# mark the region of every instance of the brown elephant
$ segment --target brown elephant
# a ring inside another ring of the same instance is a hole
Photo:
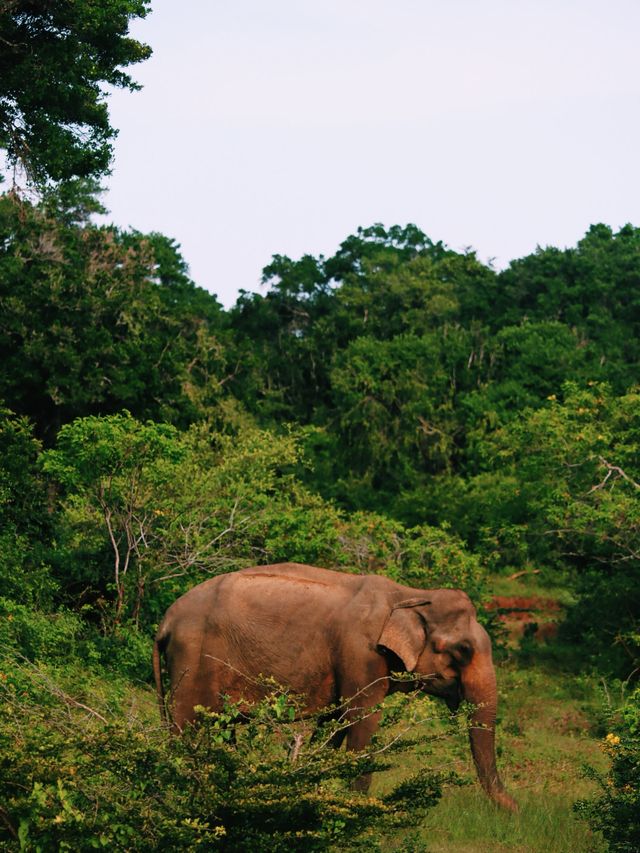
[[[499,805],[515,810],[515,802],[505,790],[497,772],[494,749],[497,693],[490,638],[477,620],[474,606],[463,591],[446,589],[424,590],[403,586],[383,576],[346,574],[292,562],[244,569],[207,580],[186,593],[169,608],[157,632],[154,650],[154,671],[162,716],[166,715],[161,676],[161,652],[165,655],[169,673],[172,726],[178,731],[194,719],[194,706],[201,705],[218,711],[223,694],[237,700],[256,701],[265,693],[256,675],[272,676],[277,682],[306,697],[308,710],[315,711],[346,700],[347,714],[354,722],[346,728],[347,749],[364,749],[379,723],[379,712],[363,715],[392,691],[413,689],[406,680],[393,680],[391,673],[404,670],[417,676],[421,691],[444,698],[453,711],[463,698],[476,706],[470,729],[471,748],[480,782],[487,793]]]

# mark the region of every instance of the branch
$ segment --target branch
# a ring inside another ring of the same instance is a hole
[[[299,756],[302,745],[304,740],[304,736],[299,733],[295,735],[289,751],[289,759],[292,764],[296,762]]]
[[[101,485],[98,499],[102,508],[105,521],[114,553],[114,566],[116,589],[120,589],[120,554],[118,544],[116,540],[111,522],[111,511],[103,497],[103,491]]]
[[[106,725],[108,724],[108,720],[98,712],[90,707],[68,695],[42,670],[35,665],[30,663],[24,656],[20,656],[26,663],[29,669],[36,675],[49,691],[53,695],[59,698],[67,705],[71,707],[75,707],[85,711],[98,719]]]
[[[60,688],[54,685],[52,688],[52,692],[65,702],[69,706],[78,708],[87,712],[102,721],[105,725],[108,724],[107,719],[98,712],[63,692]]]
[[[533,574],[535,575],[540,574],[541,570],[537,569],[531,569],[527,570],[524,570],[516,572],[509,576],[508,577],[509,580],[515,580],[525,575],[529,574]]]
[[[0,818],[6,827],[10,834],[14,839],[18,840],[18,835],[14,827],[9,818],[8,814],[4,808],[0,805]]]
[[[640,490],[640,484],[631,478],[621,467],[611,464],[601,456],[598,456],[600,463],[607,469],[607,473],[603,480],[591,488],[586,494],[590,494],[604,487],[611,476],[615,474],[617,479],[621,477],[631,484],[635,489]]]

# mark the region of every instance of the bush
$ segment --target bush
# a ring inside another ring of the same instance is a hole
[[[13,649],[30,661],[47,660],[53,661],[66,659],[75,651],[82,624],[81,620],[74,614],[66,612],[47,614],[35,611],[30,607],[17,603],[5,598],[0,598],[0,647],[5,654]]]
[[[611,853],[636,853],[640,848],[640,687],[636,687],[616,713],[610,713],[610,730],[604,739],[603,747],[612,762],[606,775],[589,768],[588,775],[597,781],[601,792],[594,799],[577,801],[574,808],[590,825],[593,829],[602,833]]]
[[[96,631],[92,632],[81,650],[82,656],[92,663],[96,663],[116,674],[125,678],[141,683],[149,683],[152,678],[150,663],[152,655],[152,636],[141,632],[134,624],[126,623],[116,627],[113,631],[105,634]]]
[[[26,418],[18,416],[0,405],[0,587],[3,595],[32,603],[49,604],[56,590],[56,585],[46,564],[47,551],[51,536],[51,522],[47,507],[47,495],[38,467],[39,441],[34,437],[32,426]]]
[[[445,776],[425,770],[398,785],[387,796],[375,797],[354,793],[349,786],[355,777],[384,765],[380,759],[399,747],[390,737],[365,755],[332,750],[325,744],[341,721],[320,729],[316,740],[302,740],[311,723],[292,722],[298,708],[294,699],[277,690],[251,709],[230,706],[220,713],[201,712],[199,726],[188,728],[180,738],[169,737],[165,730],[142,719],[95,710],[68,699],[63,707],[48,694],[37,697],[0,681],[0,784],[6,796],[0,814],[0,846],[18,842],[21,850],[87,850],[104,848],[146,851],[150,849],[244,851],[303,851],[379,849],[377,837],[392,829],[416,824],[440,797]]]
[[[341,519],[335,563],[339,566],[351,566],[362,572],[375,572],[382,573],[401,583],[422,588],[436,588],[443,587],[463,589],[476,599],[482,595],[485,573],[479,558],[466,550],[460,538],[443,527],[423,525],[408,528],[399,522],[374,513],[359,512]]]

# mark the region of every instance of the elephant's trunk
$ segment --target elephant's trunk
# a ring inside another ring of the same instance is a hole
[[[470,745],[480,783],[491,799],[499,805],[512,811],[517,811],[517,804],[504,788],[497,771],[495,753],[495,728],[497,708],[497,687],[495,673],[492,661],[490,640],[485,630],[478,625],[482,634],[478,640],[472,660],[462,671],[461,681],[463,698],[476,706],[471,718],[470,734]]]

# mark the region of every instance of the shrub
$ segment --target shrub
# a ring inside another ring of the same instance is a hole
[[[466,550],[461,539],[443,527],[424,525],[407,528],[402,523],[374,513],[359,512],[341,519],[339,530],[339,545],[335,559],[338,566],[352,566],[360,571],[383,573],[400,583],[425,588],[447,587],[465,589],[472,597],[479,598],[482,593],[485,573],[479,558]]]
[[[0,784],[6,796],[0,814],[0,845],[17,842],[26,851],[55,849],[81,851],[104,848],[146,851],[150,849],[244,851],[303,851],[378,849],[378,837],[394,828],[416,824],[439,799],[446,776],[426,770],[398,785],[386,796],[374,797],[353,792],[348,785],[356,776],[384,765],[400,742],[389,737],[364,755],[329,749],[325,744],[341,722],[319,729],[319,737],[311,741],[301,738],[311,723],[292,722],[298,708],[294,698],[276,690],[252,709],[229,706],[220,713],[201,712],[198,726],[188,728],[180,738],[169,737],[165,729],[134,717],[93,710],[87,705],[56,705],[50,694],[38,698],[0,681]]]
[[[610,730],[603,742],[603,747],[610,759],[610,767],[606,775],[589,768],[587,772],[589,776],[598,782],[600,789],[599,795],[589,800],[578,801],[573,808],[587,821],[593,829],[602,833],[611,853],[636,853],[640,848],[640,687],[636,687],[616,712],[610,714]]]
[[[32,603],[49,604],[57,587],[46,564],[47,550],[51,535],[51,525],[47,505],[47,496],[38,467],[39,441],[34,437],[32,426],[26,418],[18,416],[0,405],[0,587],[3,595]]]
[[[29,606],[22,605],[5,598],[0,598],[0,647],[4,654],[14,649],[30,661],[45,660],[55,661],[65,659],[74,652],[82,626],[81,620],[74,614],[66,612],[47,614],[34,610]]]

